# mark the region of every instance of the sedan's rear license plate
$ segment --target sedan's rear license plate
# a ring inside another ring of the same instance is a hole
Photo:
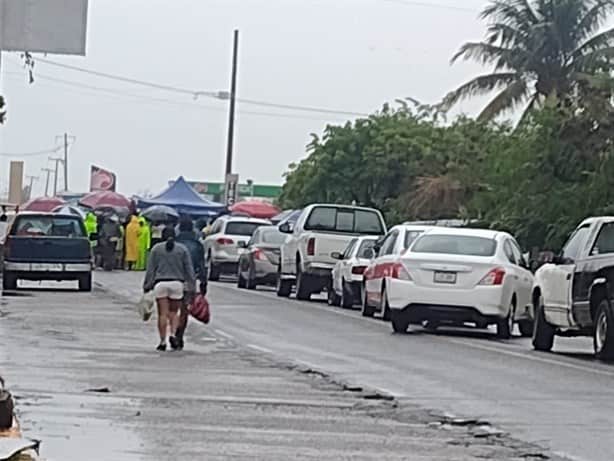
[[[442,272],[436,271],[434,274],[434,282],[437,283],[451,284],[455,284],[457,280],[457,274],[454,272]]]

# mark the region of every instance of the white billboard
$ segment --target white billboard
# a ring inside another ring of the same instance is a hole
[[[0,0],[0,50],[9,51],[22,51],[58,54],[85,55],[86,48],[87,18],[88,0]]]

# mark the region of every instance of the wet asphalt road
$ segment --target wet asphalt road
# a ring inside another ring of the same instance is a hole
[[[53,284],[54,290],[41,290],[30,284],[16,295],[0,296],[0,370],[14,394],[24,435],[42,440],[41,461],[108,461],[247,460],[360,460],[473,461],[483,459],[510,461],[543,459],[544,451],[500,434],[485,424],[458,425],[416,406],[390,401],[362,386],[350,386],[336,378],[283,358],[290,349],[274,356],[255,344],[232,340],[224,329],[234,330],[231,320],[237,313],[250,311],[261,320],[253,328],[262,332],[277,327],[274,317],[267,318],[267,302],[258,294],[238,293],[223,284],[212,288],[215,327],[211,328],[192,322],[188,330],[186,351],[159,353],[153,350],[157,341],[154,324],[138,320],[133,302],[139,295],[139,274],[96,274],[106,287],[122,296],[97,289],[93,294],[78,293]],[[328,344],[343,346],[320,335],[320,351]],[[271,334],[271,347],[285,344]],[[301,316],[286,307],[290,316],[302,322]],[[296,325],[286,332],[299,338]],[[319,335],[311,330],[303,339]]]
[[[353,382],[371,386],[391,393],[403,400],[426,408],[449,412],[455,415],[484,419],[526,441],[536,442],[558,454],[574,460],[609,461],[614,460],[614,367],[595,361],[592,357],[592,343],[588,338],[571,339],[557,338],[554,354],[532,352],[529,339],[496,340],[491,332],[476,330],[457,331],[444,330],[431,334],[418,330],[406,335],[394,335],[389,324],[382,321],[362,318],[359,312],[328,307],[324,302],[303,302],[279,299],[272,290],[266,288],[255,292],[237,289],[232,282],[212,284],[211,299],[215,306],[214,325],[218,333],[277,355],[294,358]]]

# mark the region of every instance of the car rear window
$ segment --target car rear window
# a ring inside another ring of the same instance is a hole
[[[362,234],[371,235],[381,235],[385,233],[379,214],[375,211],[336,207],[316,207],[311,212],[304,226],[305,230],[318,231],[326,231],[342,233]]]
[[[11,235],[33,237],[57,237],[80,238],[86,237],[84,226],[79,218],[44,216],[18,216],[12,228]]]
[[[430,253],[489,257],[494,255],[497,247],[497,242],[493,239],[481,237],[460,235],[425,235],[418,239],[411,249],[411,253]]]
[[[224,233],[229,235],[246,236],[251,237],[258,228],[265,225],[261,223],[249,222],[233,221],[226,224],[226,228]]]
[[[405,233],[404,244],[404,249],[406,250],[410,248],[410,247],[413,243],[423,232],[424,231],[408,231]]]
[[[261,232],[260,238],[260,242],[270,244],[277,244],[281,245],[285,242],[287,235],[282,233],[277,230],[277,228],[272,228],[274,229],[269,229],[258,231]]]

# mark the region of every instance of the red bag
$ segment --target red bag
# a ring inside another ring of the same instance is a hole
[[[195,298],[191,306],[190,310],[190,314],[197,320],[206,324],[208,324],[210,320],[210,306],[208,301],[204,295],[198,294]]]

